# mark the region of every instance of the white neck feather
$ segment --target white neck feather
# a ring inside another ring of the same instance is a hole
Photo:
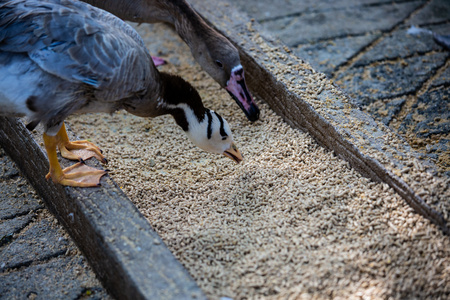
[[[170,109],[182,109],[184,112],[186,120],[188,124],[188,129],[186,133],[189,139],[198,147],[208,152],[217,153],[221,153],[230,147],[232,140],[231,132],[227,123],[224,119],[219,119],[218,115],[211,110],[207,110],[202,120],[200,122],[198,119],[192,108],[188,105],[183,103],[175,105],[170,104],[165,106]],[[225,137],[221,135],[225,133]]]

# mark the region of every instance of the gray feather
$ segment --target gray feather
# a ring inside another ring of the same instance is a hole
[[[139,95],[146,94],[146,101],[153,101],[152,95],[158,95],[160,82],[157,71],[141,38],[130,26],[111,14],[82,2],[71,0],[0,0],[0,114],[13,115],[29,115],[32,126],[42,121],[48,133],[55,133],[65,118],[75,112],[103,111],[112,112],[121,108],[124,101],[130,101]]]
[[[77,1],[60,1],[16,0],[14,1],[1,1],[0,14],[2,18],[0,22],[0,50],[12,52],[27,52],[30,58],[44,70],[65,80],[87,84],[99,89],[109,90],[113,89],[116,96],[122,98],[127,97],[142,89],[142,85],[136,83],[141,77],[151,75],[151,67],[150,56],[138,34],[127,24],[108,13],[101,10]],[[135,65],[141,65],[147,67],[135,69]]]

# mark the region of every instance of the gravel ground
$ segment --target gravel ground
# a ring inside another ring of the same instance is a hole
[[[70,117],[68,124],[82,138],[88,138],[103,149],[109,161],[108,167],[113,178],[147,218],[163,240],[211,299],[230,297],[234,299],[289,299],[337,297],[346,298],[448,298],[450,294],[450,240],[427,220],[418,215],[387,185],[372,182],[360,175],[332,153],[318,146],[309,135],[292,129],[257,98],[261,111],[261,120],[250,124],[225,91],[196,65],[191,65],[191,56],[188,49],[174,37],[157,53],[171,62],[160,70],[176,73],[191,82],[199,91],[206,106],[220,113],[230,124],[237,144],[245,160],[238,166],[227,158],[203,152],[192,145],[169,115],[147,120],[121,112],[111,115],[87,115]],[[150,43],[152,30],[166,30],[165,26],[139,26],[139,33]],[[163,49],[176,49],[170,54]]]

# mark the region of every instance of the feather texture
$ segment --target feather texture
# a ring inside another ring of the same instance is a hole
[[[62,0],[58,1],[16,0],[14,1],[2,1],[0,8],[0,50],[6,52],[25,53],[43,70],[62,79],[76,83],[85,83],[98,89],[97,95],[101,101],[128,97],[134,93],[139,93],[146,89],[149,80],[152,80],[152,68],[150,56],[138,34],[127,24],[109,13],[77,1]]]
[[[0,105],[0,114],[13,115],[28,115],[35,123],[41,121],[50,133],[55,132],[67,116],[75,112],[101,111],[112,112],[122,107],[124,99],[146,95],[147,106],[152,106],[151,102],[156,100],[161,89],[159,75],[142,40],[132,27],[109,13],[81,2],[69,0],[18,0],[8,1],[0,0]],[[23,84],[29,88],[23,90]]]

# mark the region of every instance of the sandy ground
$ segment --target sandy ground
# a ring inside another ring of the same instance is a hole
[[[237,299],[288,299],[342,297],[347,299],[364,297],[375,298],[446,298],[450,296],[450,240],[427,220],[418,215],[387,185],[374,183],[360,175],[332,153],[318,146],[309,135],[292,129],[268,108],[261,99],[256,99],[261,109],[261,120],[254,123],[248,122],[233,100],[197,65],[193,65],[189,49],[162,25],[143,25],[138,28],[154,54],[168,59],[170,63],[160,70],[176,73],[192,83],[199,91],[206,106],[220,113],[230,124],[236,142],[246,161],[238,166],[227,158],[204,152],[192,145],[170,116],[148,119],[139,118],[123,112],[112,115],[91,114],[69,118],[67,124],[82,138],[88,138],[103,149],[109,161],[110,174],[145,216],[172,251],[211,299],[226,297]],[[153,31],[158,32],[158,43],[152,43]],[[163,29],[166,43],[162,43],[159,37]]]

